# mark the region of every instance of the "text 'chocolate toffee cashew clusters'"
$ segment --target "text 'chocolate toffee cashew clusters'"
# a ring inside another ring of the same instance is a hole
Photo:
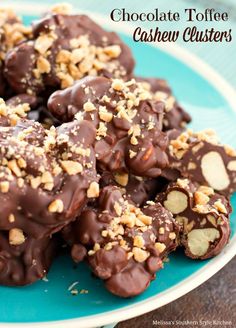
[[[87,207],[70,227],[66,227],[64,233],[64,237],[72,247],[71,253],[73,259],[77,262],[86,257],[89,264],[95,275],[104,280],[107,289],[116,295],[124,297],[128,297],[137,295],[144,291],[155,277],[155,273],[163,267],[163,258],[171,251],[177,248],[179,228],[169,211],[162,207],[160,203],[152,203],[145,206],[141,209],[137,207],[130,202],[118,187],[112,186],[108,186],[101,190],[98,202],[92,207]]]

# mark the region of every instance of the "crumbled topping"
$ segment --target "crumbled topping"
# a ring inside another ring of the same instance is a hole
[[[75,175],[81,173],[83,170],[83,166],[79,163],[74,161],[68,160],[63,160],[65,161],[61,161],[61,165],[64,170],[70,175]]]
[[[9,185],[10,187],[9,181],[1,181],[0,184],[0,191],[3,193],[7,193],[9,190]]]
[[[9,244],[12,245],[16,246],[20,245],[25,242],[25,237],[22,230],[17,228],[12,228],[14,229],[9,230]]]
[[[121,52],[121,49],[119,45],[114,45],[102,47],[91,44],[90,40],[88,35],[82,35],[76,39],[71,39],[70,42],[71,50],[65,50],[63,49],[58,52],[56,59],[56,71],[57,76],[61,81],[61,88],[67,87],[73,84],[75,80],[80,80],[84,75],[97,76],[99,72],[105,69],[114,75],[114,76],[121,77],[126,74],[124,69],[117,60]]]
[[[114,173],[114,178],[116,182],[120,185],[124,187],[128,184],[129,176],[127,173],[116,173],[115,175]]]
[[[27,115],[27,113],[30,109],[29,104],[20,104],[16,106],[12,107],[13,106],[7,106],[2,98],[0,98],[0,118],[2,117],[8,119],[10,124],[11,125],[13,126],[17,124],[17,123],[21,118],[25,118]]]
[[[54,213],[62,213],[64,208],[64,205],[62,201],[63,200],[57,199],[55,200],[51,203],[49,204],[48,208],[49,212]]]
[[[0,50],[0,62],[5,59],[5,54],[6,54],[8,50],[12,49],[15,45],[29,37],[31,33],[31,27],[27,27],[22,24],[21,21],[11,9],[0,8],[0,37],[1,41]],[[1,35],[5,35],[2,38]]]
[[[97,198],[99,195],[99,185],[98,183],[94,181],[95,182],[91,182],[89,187],[87,191],[87,197],[90,198]]]

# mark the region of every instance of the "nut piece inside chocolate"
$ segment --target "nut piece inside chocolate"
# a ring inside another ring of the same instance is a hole
[[[188,205],[188,199],[186,195],[182,192],[174,190],[167,194],[167,198],[165,202],[164,200],[164,205],[166,209],[170,211],[171,213],[176,214],[183,212],[187,207]]]
[[[213,189],[218,190],[222,190],[226,189],[229,185],[230,184],[229,177],[226,170],[223,160],[220,154],[216,152],[213,151],[206,154],[202,157],[201,164],[202,173],[204,177],[208,183]]]
[[[193,255],[198,257],[203,256],[206,254],[209,248],[210,244],[211,243],[220,238],[220,234],[218,230],[213,228],[207,228],[203,229],[194,229],[188,233],[188,246],[190,251]]]

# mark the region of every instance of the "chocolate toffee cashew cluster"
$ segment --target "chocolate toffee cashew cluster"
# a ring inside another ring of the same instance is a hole
[[[75,222],[65,232],[65,236],[69,243],[73,245],[71,253],[73,258],[76,262],[80,261],[87,255],[87,259],[95,275],[104,280],[107,289],[114,294],[123,297],[129,297],[137,295],[143,292],[154,278],[157,271],[162,268],[163,264],[162,260],[168,253],[176,248],[179,230],[171,214],[158,203],[153,203],[144,207],[142,210],[128,201],[120,189],[114,186],[108,186],[101,190],[98,202],[95,206],[86,208]]]
[[[121,174],[114,174],[104,171],[106,172],[102,172],[100,181],[99,182],[100,186],[103,187],[110,185],[115,185],[121,188],[123,188],[128,198],[138,206],[143,206],[148,200],[152,200],[156,198],[157,193],[161,191],[165,187],[168,182],[169,181],[161,177],[155,178],[148,178],[136,176],[127,173]]]
[[[75,121],[70,123],[64,124],[57,128],[53,127],[49,130],[44,129],[39,123],[27,120],[20,120],[14,127],[0,127],[0,195],[1,211],[0,230],[10,231],[12,229],[20,229],[26,234],[35,238],[39,238],[50,235],[59,230],[77,216],[82,209],[88,199],[98,196],[99,188],[95,165],[95,154],[93,148],[95,137],[95,130],[91,123],[86,121],[82,122]]]
[[[44,277],[48,271],[57,251],[58,243],[56,239],[48,237],[40,239],[35,239],[29,236],[26,236],[21,229],[14,228],[7,232],[0,231],[0,285],[17,286],[30,284]]]
[[[206,259],[215,256],[220,253],[229,240],[230,230],[229,218],[231,211],[231,207],[228,199],[223,196],[216,193],[211,187],[200,185],[200,186],[193,183],[187,179],[178,179],[176,183],[171,183],[168,187],[166,191],[157,196],[157,201],[160,201],[166,209],[172,213],[175,219],[182,227],[182,232],[181,243],[185,248],[186,255],[194,259]]]
[[[10,9],[6,9],[0,8],[0,96],[2,97],[6,95],[7,91],[7,85],[3,73],[6,54],[8,51],[14,47],[20,42],[30,37],[31,32],[31,28],[24,26],[21,21],[19,17]]]
[[[229,195],[236,190],[236,151],[229,146],[220,143],[215,132],[211,130],[207,130],[195,133],[189,130],[189,131],[184,132],[170,141],[169,150],[171,167],[177,169],[183,176],[193,180],[201,184],[207,184],[215,190],[223,194]]]
[[[102,75],[127,79],[133,71],[134,65],[134,61],[130,50],[115,33],[105,31],[88,17],[83,15],[79,15],[55,14],[53,13],[32,24],[33,39],[29,41],[23,42],[10,51],[7,55],[5,61],[5,75],[10,85],[16,93],[21,93],[38,94],[49,88],[55,89],[69,87],[76,81],[87,75],[97,76]]]
[[[166,152],[168,141],[167,135],[161,131],[164,105],[163,101],[154,101],[151,93],[144,88],[141,83],[137,83],[133,80],[127,82],[117,79],[110,79],[103,77],[88,77],[83,79],[67,89],[57,91],[49,97],[48,106],[51,113],[58,119],[62,121],[69,121],[73,119],[84,119],[92,122],[96,128],[97,133],[96,138],[95,148],[98,164],[101,170],[106,170],[112,172],[126,173],[129,169],[134,175],[152,177],[156,177],[160,175],[163,168],[168,165],[168,159]]]
[[[179,104],[176,100],[172,93],[172,92],[166,80],[154,78],[142,78],[138,77],[137,81],[141,82],[147,90],[151,91],[154,95],[154,99],[162,101],[165,103],[164,112],[163,126],[163,130],[165,131],[173,129],[183,130],[187,123],[191,122],[191,117]]]

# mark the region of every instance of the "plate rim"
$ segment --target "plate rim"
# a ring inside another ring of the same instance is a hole
[[[0,322],[0,328],[17,327],[21,328],[25,327],[40,328],[65,328],[74,328],[78,327],[82,328],[97,327],[129,319],[144,314],[174,301],[199,286],[210,278],[225,266],[236,254],[236,233],[229,243],[219,255],[209,261],[205,266],[176,285],[154,296],[148,298],[133,305],[132,304],[118,309],[109,311],[99,314],[85,316],[78,318],[51,321],[15,323],[4,323]],[[148,43],[152,47],[160,49],[182,62],[200,75],[212,85],[226,101],[234,112],[236,112],[236,92],[229,82],[223,77],[212,67],[190,51],[177,44],[166,44]],[[117,32],[122,32],[129,37],[131,34],[130,30],[135,26],[132,24],[122,24],[118,27],[115,23],[108,21],[107,16],[97,13],[91,13],[90,11],[80,10],[80,13],[86,14],[96,21],[108,27],[110,27]],[[25,12],[33,14],[42,12],[49,4],[37,4],[37,9],[28,3],[22,1],[20,5],[15,1],[9,1],[7,4],[1,3],[1,7],[8,7],[12,6],[21,13]],[[77,9],[80,7],[75,5],[73,7]]]

